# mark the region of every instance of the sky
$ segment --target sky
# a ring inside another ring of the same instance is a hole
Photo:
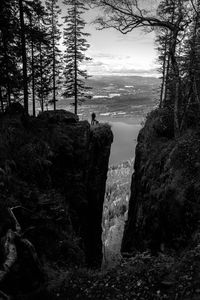
[[[87,39],[90,45],[87,55],[93,59],[85,66],[87,69],[89,74],[94,75],[130,75],[153,76],[158,76],[157,70],[157,53],[155,47],[155,36],[154,32],[146,34],[142,29],[137,29],[126,35],[124,35],[114,29],[107,29],[100,31],[96,29],[96,25],[92,24],[96,16],[100,15],[100,11],[90,9],[84,16],[84,18],[87,23],[85,31],[91,34]],[[62,9],[62,14],[65,15],[67,7],[63,5],[61,0],[60,1],[60,5]]]

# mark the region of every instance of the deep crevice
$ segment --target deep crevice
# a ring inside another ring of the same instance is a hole
[[[102,234],[103,254],[102,269],[106,269],[114,266],[118,263],[121,258],[121,246],[123,235],[125,222],[127,218],[128,209],[130,194],[130,190],[132,171],[133,159],[121,163],[115,166],[110,166],[108,172],[105,197],[103,209],[102,222]]]

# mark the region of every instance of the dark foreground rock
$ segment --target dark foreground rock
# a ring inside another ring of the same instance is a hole
[[[31,293],[43,289],[43,284],[46,280],[48,266],[65,267],[66,269],[70,267],[87,265],[91,267],[100,267],[102,258],[101,227],[102,211],[110,150],[113,137],[109,126],[104,124],[91,128],[87,121],[79,122],[76,116],[64,111],[51,112],[45,113],[36,118],[28,117],[18,108],[17,112],[12,110],[1,116],[0,122],[0,231],[1,245],[0,249],[1,273],[5,271],[4,262],[11,252],[5,250],[5,237],[10,228],[14,235],[13,241],[17,254],[16,260],[5,277],[0,283],[0,290],[9,295],[19,295]],[[35,247],[35,251],[42,265],[42,270],[36,265],[32,253],[23,243],[24,239],[28,240]],[[20,224],[20,235],[18,229],[16,221]],[[13,215],[9,212],[9,208],[13,209]],[[32,299],[39,299],[36,295]]]
[[[173,136],[173,116],[171,112],[165,109],[153,111],[148,117],[145,126],[141,131],[138,138],[138,144],[136,149],[135,170],[133,174],[128,219],[125,227],[125,231],[122,246],[122,252],[134,253],[135,250],[143,250],[150,249],[154,255],[159,251],[172,250],[179,252],[194,244],[199,231],[200,207],[200,130],[197,122],[184,131],[180,138],[175,140]]]
[[[139,136],[136,152],[135,171],[132,182],[128,219],[123,239],[122,250],[124,255],[120,263],[112,269],[100,272],[95,272],[85,269],[72,269],[67,273],[63,272],[59,279],[58,273],[50,272],[52,276],[49,281],[48,290],[60,300],[71,300],[76,299],[87,300],[91,299],[108,300],[124,299],[131,300],[200,300],[200,233],[199,228],[200,208],[200,132],[197,123],[185,130],[179,139],[175,140],[173,136],[173,116],[169,110],[156,110],[149,115],[146,123]]]
[[[137,253],[134,257],[127,259],[123,259],[116,267],[105,272],[94,272],[84,269],[72,270],[61,275],[59,271],[53,275],[49,282],[50,284],[48,288],[49,292],[54,298],[61,300],[73,300],[77,299],[86,300],[92,299],[105,300],[114,300],[118,299],[123,300],[181,300],[200,300],[200,251],[199,246],[187,251],[182,255],[178,256],[161,254],[156,257],[147,252],[145,253]]]

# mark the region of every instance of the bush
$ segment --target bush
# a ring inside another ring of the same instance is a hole
[[[155,132],[158,137],[165,137],[170,139],[174,137],[174,119],[172,110],[165,108],[163,109],[157,109],[150,113],[147,118],[147,123],[146,127],[150,123]]]

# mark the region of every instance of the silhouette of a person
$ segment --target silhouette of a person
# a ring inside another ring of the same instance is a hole
[[[96,119],[96,114],[94,113],[92,113],[91,118],[91,125],[97,125],[99,123]]]

